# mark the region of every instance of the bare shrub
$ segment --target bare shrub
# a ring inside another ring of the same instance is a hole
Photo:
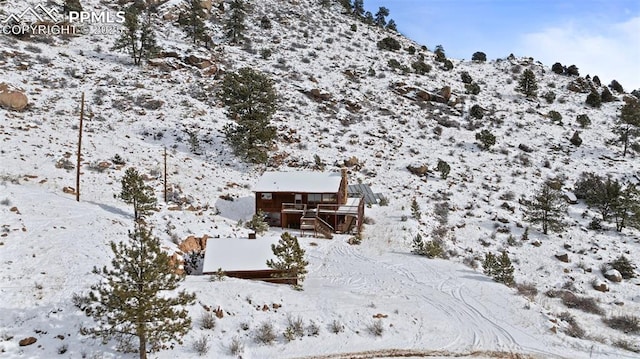
[[[210,348],[208,336],[202,335],[200,338],[196,339],[193,343],[193,348],[196,353],[200,356],[203,356],[207,354]]]
[[[304,324],[303,319],[299,316],[295,318],[288,316],[287,318],[288,324],[288,328],[291,328],[294,335],[298,337],[303,337],[304,335]]]
[[[310,321],[310,323],[308,327],[307,328],[307,332],[309,336],[318,336],[320,331],[320,328],[314,321]]]
[[[568,335],[572,337],[579,338],[583,338],[585,335],[585,330],[580,327],[576,321],[575,317],[568,312],[564,312],[559,315],[559,319],[567,323],[568,327],[563,331]]]
[[[335,334],[338,334],[344,331],[344,327],[341,322],[337,320],[333,320],[330,326],[330,331]]]
[[[206,311],[204,312],[203,312],[200,319],[201,327],[203,329],[214,329],[216,325],[216,318],[215,316],[212,312]]]
[[[635,333],[640,334],[640,318],[636,316],[632,315],[623,315],[619,316],[614,316],[603,320],[610,328],[622,331],[628,334],[633,334]]]
[[[240,340],[238,337],[234,337],[231,342],[228,348],[230,354],[234,356],[243,354],[244,349],[244,345]]]
[[[264,344],[271,344],[275,341],[276,337],[275,331],[272,322],[265,321],[260,325],[256,331],[255,338],[256,342]]]
[[[538,293],[538,289],[536,288],[535,284],[531,283],[518,283],[516,286],[517,289],[519,294],[522,295],[531,300],[533,300]]]
[[[377,336],[382,336],[384,332],[384,325],[381,319],[372,322],[367,328],[367,329],[372,335]]]

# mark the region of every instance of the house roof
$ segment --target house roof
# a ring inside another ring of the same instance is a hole
[[[236,238],[220,239],[210,239],[207,241],[203,266],[203,273],[214,273],[221,269],[224,271],[247,271],[266,270],[271,269],[265,264],[268,259],[277,260],[271,248],[271,244],[277,244],[279,237],[266,237],[257,239]]]
[[[348,186],[348,190],[349,196],[353,195],[356,196],[360,196],[364,197],[366,204],[378,204],[378,201],[381,197],[381,195],[373,192],[369,186],[365,184],[353,184]]]
[[[313,193],[335,193],[339,191],[341,180],[341,174],[336,172],[276,172],[268,171],[263,174],[254,187],[253,192],[290,192]]]

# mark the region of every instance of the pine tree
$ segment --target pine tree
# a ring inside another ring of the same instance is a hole
[[[301,288],[301,282],[303,282],[307,273],[307,269],[306,268],[309,263],[305,259],[305,252],[300,246],[297,237],[291,235],[287,232],[282,234],[278,244],[272,244],[271,248],[278,260],[267,260],[266,263],[268,267],[282,272],[275,275],[277,277],[282,277],[286,278],[291,276],[296,277],[298,282],[297,289]]]
[[[623,144],[623,157],[625,157],[630,143],[635,137],[640,136],[640,101],[630,101],[623,106],[621,110],[613,132],[618,135],[618,142]]]
[[[412,217],[417,220],[420,220],[421,216],[421,210],[419,205],[415,197],[412,199],[411,208]]]
[[[347,10],[350,14],[353,9],[353,6],[351,0],[338,0],[339,2],[343,7],[346,11]]]
[[[630,227],[640,229],[640,192],[634,184],[628,183],[625,189],[621,190],[618,197],[614,201],[611,207],[612,216],[615,222],[617,231],[621,232],[624,227]]]
[[[425,246],[425,244],[420,233],[419,233],[413,238],[412,245],[412,251],[410,251],[414,254],[421,255],[425,255],[426,251]]]
[[[544,235],[548,234],[549,230],[557,231],[561,230],[564,226],[563,218],[566,213],[566,204],[559,191],[552,188],[545,182],[541,188],[534,196],[532,200],[525,200],[523,203],[525,207],[525,217],[530,223],[534,224],[541,223]]]
[[[497,269],[495,274],[493,277],[497,282],[502,283],[508,286],[512,286],[514,283],[514,279],[513,275],[514,271],[514,268],[506,251],[503,251],[501,255],[497,259]]]
[[[397,32],[397,27],[395,21],[392,19],[390,19],[386,26],[386,29],[392,31]]]
[[[520,77],[516,90],[523,93],[528,97],[536,97],[538,88],[536,77],[533,71],[527,68]]]
[[[365,12],[364,7],[364,1],[362,0],[354,0],[353,3],[353,12],[354,16],[359,18],[363,17]]]
[[[441,176],[442,179],[446,179],[448,176],[450,172],[450,166],[447,162],[440,159],[439,158],[438,163],[436,169],[436,170],[440,172]]]
[[[435,57],[436,55],[435,61],[440,62],[445,62],[446,60],[446,56],[445,51],[442,45],[437,45],[434,51]]]
[[[483,268],[483,273],[488,276],[493,278],[496,275],[498,266],[498,261],[496,257],[493,253],[490,252],[486,253],[486,254],[482,264]]]
[[[201,41],[205,43],[206,46],[210,41],[207,37],[207,30],[203,19],[206,19],[206,12],[202,5],[202,0],[187,0],[187,8],[181,15],[180,23],[184,26],[187,37],[192,39],[194,45]]]
[[[258,234],[261,234],[267,231],[269,227],[268,223],[265,220],[266,217],[264,213],[261,209],[257,209],[259,210],[253,215],[251,220],[246,223],[246,227],[253,230]]]
[[[476,140],[480,141],[482,149],[486,150],[490,149],[491,146],[495,145],[496,141],[495,135],[492,134],[489,130],[485,129],[483,129],[475,135]]]
[[[268,158],[268,152],[277,134],[275,126],[270,125],[270,119],[276,109],[276,102],[277,96],[271,80],[263,74],[250,68],[243,68],[234,73],[230,73],[226,75],[222,83],[220,95],[228,109],[228,114],[231,119],[236,120],[234,124],[226,125],[223,130],[229,144],[237,155],[252,163],[264,163]]]
[[[379,7],[379,9],[375,15],[374,20],[376,25],[380,27],[384,27],[387,23],[386,18],[390,14],[389,10],[385,7]]]
[[[230,15],[225,25],[225,29],[227,37],[232,44],[236,44],[241,43],[245,40],[244,33],[246,29],[245,21],[246,15],[246,3],[242,0],[233,0],[230,5],[229,11]]]
[[[107,340],[114,339],[125,343],[134,338],[138,339],[138,350],[140,359],[145,359],[148,351],[159,351],[166,342],[175,341],[182,344],[182,337],[191,329],[191,320],[183,307],[194,303],[195,295],[181,291],[171,296],[169,294],[177,289],[182,277],[175,273],[176,267],[171,261],[169,255],[161,249],[160,241],[141,225],[137,224],[134,232],[129,234],[131,240],[118,243],[111,242],[110,247],[114,254],[111,264],[111,268],[93,269],[93,273],[103,277],[101,281],[93,286],[88,296],[89,305],[83,310],[98,323],[94,326],[83,328],[82,333]]]
[[[594,90],[590,92],[585,101],[585,103],[591,106],[592,107],[597,108],[601,107],[601,102],[602,102],[600,94],[596,91]]]
[[[121,180],[122,190],[119,196],[125,203],[133,205],[134,211],[134,221],[138,222],[141,219],[155,209],[157,200],[156,199],[153,188],[145,184],[143,179],[136,169],[132,167],[126,170],[125,175]]]
[[[157,43],[154,30],[151,22],[152,16],[149,8],[143,15],[136,4],[132,4],[125,9],[125,13],[124,28],[120,36],[113,45],[112,50],[118,50],[129,53],[135,65],[140,65],[142,60],[151,58],[156,55],[159,49]]]

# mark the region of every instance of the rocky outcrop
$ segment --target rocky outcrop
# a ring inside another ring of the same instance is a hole
[[[207,239],[208,241],[209,236],[205,234],[201,237],[191,236],[187,237],[183,242],[178,245],[178,248],[184,253],[197,252],[204,251],[206,247]]]
[[[37,342],[37,339],[34,337],[28,337],[19,341],[19,346],[28,346],[33,344]]]
[[[426,165],[414,166],[410,165],[406,167],[408,171],[413,174],[421,177],[427,175],[429,171],[428,166]]]
[[[20,111],[24,110],[28,104],[28,99],[26,95],[18,89],[14,88],[9,85],[5,83],[0,83],[0,106],[9,109],[9,110]]]

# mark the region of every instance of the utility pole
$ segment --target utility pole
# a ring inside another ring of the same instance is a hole
[[[167,202],[167,150],[165,146],[164,149],[164,193],[164,200],[166,204]]]
[[[76,199],[79,203],[80,199],[80,179],[81,157],[81,143],[82,139],[83,121],[84,106],[85,98],[85,94],[83,91],[81,99],[80,119],[79,132],[79,138],[78,142],[76,174]]]

